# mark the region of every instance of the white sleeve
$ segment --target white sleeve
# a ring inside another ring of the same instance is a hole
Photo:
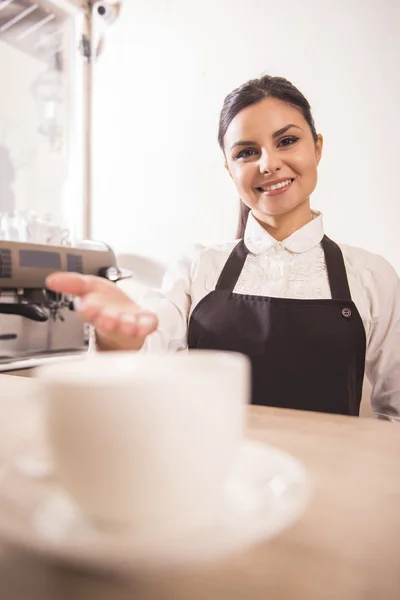
[[[395,416],[400,416],[400,280],[393,268],[386,260],[375,255],[373,263],[364,273],[366,287],[370,290],[371,325],[366,354],[366,374],[372,386],[371,404],[373,411]]]
[[[159,322],[157,330],[147,337],[141,351],[157,352],[170,351],[183,351],[187,349],[188,322],[192,300],[191,295],[191,286],[194,272],[198,263],[200,246],[193,246],[189,252],[181,257],[177,262],[168,269],[163,279],[160,291],[149,291],[142,296],[140,303],[141,307],[154,312],[158,317]]]

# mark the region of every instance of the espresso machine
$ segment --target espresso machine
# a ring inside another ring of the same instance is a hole
[[[74,272],[103,277],[114,282],[130,276],[129,271],[118,269],[113,251],[105,244],[94,242],[81,242],[78,247],[41,245],[32,243],[5,241],[0,241],[0,370],[5,371],[10,367],[22,361],[50,357],[73,355],[87,350],[89,334],[88,326],[84,324],[79,314],[74,311],[72,297],[54,293],[46,288],[45,279],[51,273],[57,271]]]

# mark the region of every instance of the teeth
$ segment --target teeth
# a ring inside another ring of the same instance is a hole
[[[271,191],[279,189],[288,185],[291,183],[291,179],[288,179],[288,180],[280,182],[277,184],[269,186],[264,187],[260,188],[264,191]]]

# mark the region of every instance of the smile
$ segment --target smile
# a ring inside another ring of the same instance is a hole
[[[283,181],[282,181],[275,184],[266,186],[258,187],[257,190],[261,192],[271,192],[280,190],[284,191],[284,188],[288,188],[291,184],[293,181],[293,179],[288,179]]]

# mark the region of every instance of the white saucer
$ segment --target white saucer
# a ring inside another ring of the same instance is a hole
[[[194,562],[215,560],[243,549],[251,544],[272,538],[295,521],[301,514],[307,503],[310,487],[305,469],[290,456],[272,447],[254,442],[246,441],[241,445],[235,471],[226,488],[226,496],[218,523],[188,539],[170,541],[162,545],[147,546],[126,531],[114,530],[101,530],[94,528],[56,482],[50,478],[39,478],[30,476],[15,465],[3,471],[0,481],[0,539],[20,547],[60,560],[97,568],[136,570],[151,567],[165,567]]]

